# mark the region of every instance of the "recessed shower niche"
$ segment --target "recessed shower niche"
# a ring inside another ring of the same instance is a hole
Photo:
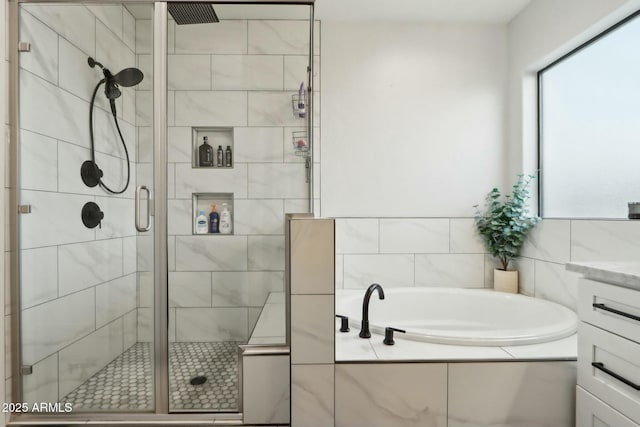
[[[229,127],[192,127],[192,167],[197,168],[233,168],[235,151],[234,150],[233,128]],[[205,141],[205,137],[210,148],[202,148]],[[211,156],[207,155],[208,150]]]
[[[234,193],[195,193],[192,195],[193,211],[193,216],[192,235],[234,235]],[[224,208],[226,207],[230,214],[231,222],[231,229],[230,233],[224,233],[220,232],[212,234],[210,228],[207,233],[197,233],[196,220],[202,210],[208,222],[214,204],[220,221]]]

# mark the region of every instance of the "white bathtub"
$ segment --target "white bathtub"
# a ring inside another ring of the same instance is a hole
[[[376,291],[372,295],[369,308],[370,329],[373,333],[384,334],[384,328],[388,326],[406,330],[406,334],[396,334],[396,338],[445,344],[485,346],[502,346],[532,344],[562,339],[576,332],[577,318],[574,312],[558,304],[518,294],[506,294],[490,290],[435,288],[385,288],[385,300],[379,300]],[[349,315],[351,327],[360,329],[364,290],[357,292],[346,291],[337,293],[336,314]]]

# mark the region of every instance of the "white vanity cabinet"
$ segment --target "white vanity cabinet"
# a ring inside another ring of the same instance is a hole
[[[578,315],[580,320],[578,328],[578,380],[576,400],[576,427],[640,427],[640,264],[630,263],[573,263],[566,266],[569,270],[581,273],[585,276],[579,279],[578,296]]]

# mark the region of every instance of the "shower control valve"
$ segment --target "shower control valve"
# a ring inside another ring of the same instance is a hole
[[[88,228],[94,228],[97,226],[101,226],[101,222],[104,218],[104,214],[96,203],[92,202],[87,202],[82,209],[81,215],[83,224]]]

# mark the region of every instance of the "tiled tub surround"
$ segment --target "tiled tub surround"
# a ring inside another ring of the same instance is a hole
[[[168,69],[169,91],[168,165],[169,191],[168,219],[169,249],[170,340],[180,342],[229,340],[243,342],[248,340],[269,293],[284,290],[284,212],[307,212],[309,195],[304,160],[294,154],[291,142],[291,132],[305,129],[306,120],[292,116],[291,95],[297,92],[301,81],[306,80],[306,67],[308,60],[308,21],[224,20],[217,24],[178,26],[170,19]],[[193,193],[233,193],[233,235],[192,235],[195,214],[192,210]],[[231,129],[233,138],[233,168],[193,168],[192,128],[215,127]],[[140,138],[141,166],[151,166],[151,118],[144,114],[151,102],[151,78],[144,80],[136,92]],[[151,39],[151,20],[136,20],[136,50],[138,65],[148,77],[152,74]],[[141,286],[140,327],[150,323],[151,286]],[[319,83],[319,23],[316,27],[316,83]],[[152,337],[146,328],[138,337],[147,340]],[[315,124],[319,126],[319,108],[315,108]]]
[[[476,233],[473,218],[338,218],[336,222],[336,288],[363,289],[376,281],[386,287],[429,286],[446,286],[472,288],[492,287],[495,262],[486,254],[482,243]],[[564,264],[571,261],[636,260],[640,257],[640,222],[621,220],[545,219],[531,232],[521,252],[521,257],[513,261],[519,272],[520,293],[556,302],[575,310],[577,298],[577,274],[565,271]]]
[[[22,5],[20,15],[20,40],[31,42],[31,52],[20,53],[20,111],[21,203],[32,205],[32,213],[21,216],[21,286],[22,364],[33,365],[33,374],[24,376],[24,400],[31,402],[56,402],[136,343],[137,259],[136,231],[133,223],[137,149],[134,89],[122,89],[123,94],[116,102],[120,125],[131,155],[132,173],[129,189],[122,195],[112,196],[97,188],[88,188],[81,181],[79,171],[83,161],[90,159],[88,118],[90,97],[95,86],[102,76],[99,70],[87,67],[87,56],[95,57],[113,71],[135,65],[135,21],[126,9],[119,5]],[[96,160],[105,173],[104,181],[113,188],[121,187],[125,173],[124,155],[102,90],[98,94],[94,115],[95,126]],[[106,214],[101,228],[88,229],[80,221],[80,209],[88,201],[96,202]]]

